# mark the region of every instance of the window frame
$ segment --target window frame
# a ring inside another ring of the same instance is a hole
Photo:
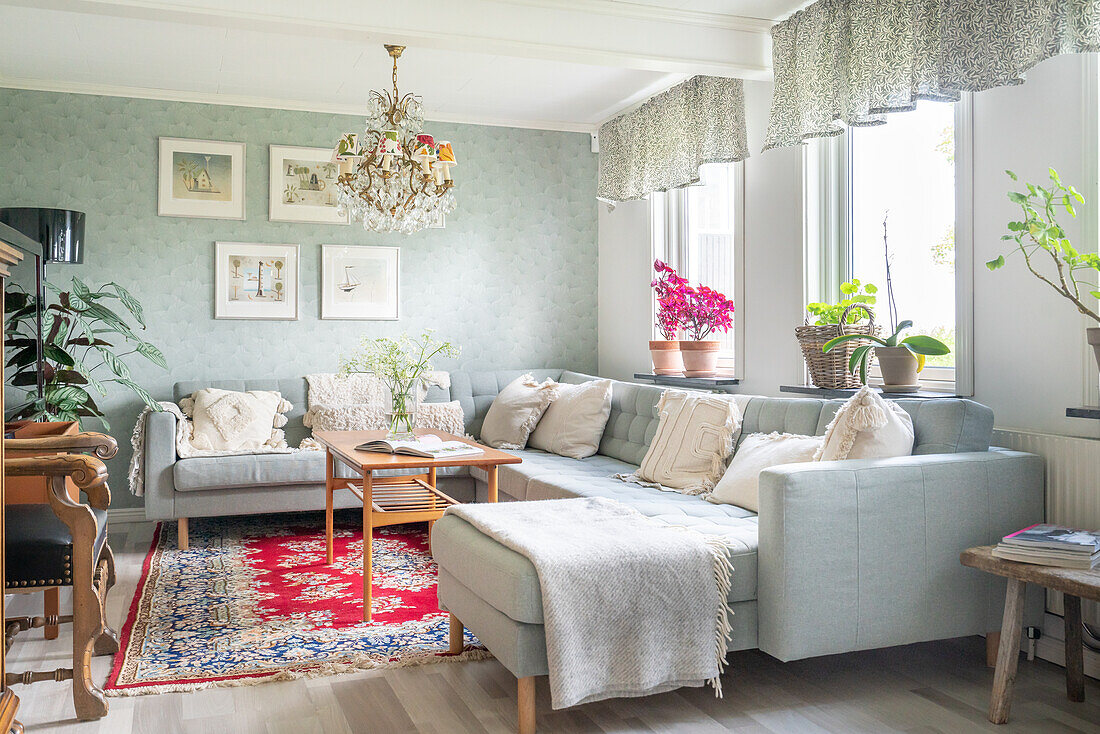
[[[839,284],[852,277],[852,234],[850,225],[853,215],[852,186],[852,128],[839,135],[812,141],[804,148],[805,254],[805,284],[804,303],[839,299]],[[955,368],[927,368],[919,375],[922,389],[965,396],[974,395],[974,311],[973,192],[974,188],[972,95],[965,92],[954,106],[955,150]],[[882,384],[877,364],[871,368],[868,381],[872,384]]]
[[[744,162],[725,164],[733,166],[734,246],[734,292],[726,295],[735,303],[733,355],[724,350],[719,356],[718,369],[721,374],[745,380],[745,315],[742,303],[745,290],[745,169]],[[651,221],[652,257],[664,261],[683,273],[688,251],[688,194],[687,187],[660,192],[655,192],[649,196]],[[662,338],[656,327],[657,299],[651,288],[652,335],[654,339]]]

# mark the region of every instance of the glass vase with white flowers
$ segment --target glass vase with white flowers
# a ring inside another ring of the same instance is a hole
[[[438,357],[459,357],[460,349],[449,342],[435,339],[431,330],[426,330],[417,338],[403,333],[398,338],[382,337],[364,337],[355,351],[342,359],[340,369],[343,374],[372,373],[382,380],[389,391],[391,408],[388,414],[388,439],[407,440],[414,438],[414,428],[422,381],[425,375],[433,370],[432,360]]]

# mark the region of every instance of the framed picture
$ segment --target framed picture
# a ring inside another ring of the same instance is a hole
[[[400,278],[399,247],[322,245],[322,258],[321,319],[399,320],[399,282]]]
[[[338,165],[331,161],[332,149],[270,145],[269,193],[269,220],[275,221],[310,223],[349,224],[348,215],[340,215],[337,210],[337,189]]]
[[[215,319],[232,319],[298,320],[299,271],[299,249],[297,244],[264,244],[225,242],[215,242]]]
[[[158,216],[196,217],[245,220],[245,143],[181,139],[161,137],[159,141],[158,196]]]

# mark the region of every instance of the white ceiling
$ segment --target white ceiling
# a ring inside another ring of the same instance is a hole
[[[611,116],[696,73],[758,78],[769,75],[771,22],[806,4],[793,0],[408,0],[399,3],[352,0],[85,0],[0,0],[0,86],[352,113],[360,111],[369,90],[390,86],[390,61],[381,43],[408,44],[399,66],[401,89],[422,95],[430,119],[556,129],[591,131]]]

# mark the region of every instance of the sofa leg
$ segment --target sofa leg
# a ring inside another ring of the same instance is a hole
[[[535,676],[521,677],[517,680],[518,717],[518,734],[535,734],[536,729],[535,708]]]
[[[462,652],[464,648],[464,629],[462,624],[454,614],[449,614],[449,652],[452,654],[457,654]]]
[[[187,550],[189,547],[189,535],[188,518],[178,518],[178,548],[181,550]]]

